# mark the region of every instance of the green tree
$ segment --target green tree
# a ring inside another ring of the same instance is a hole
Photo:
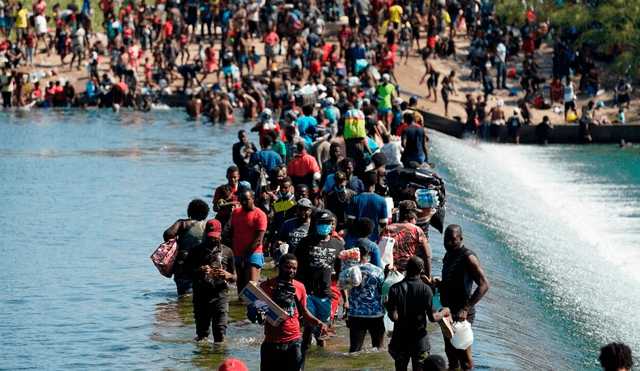
[[[635,77],[640,76],[640,53],[638,46],[640,39],[640,0],[600,0],[597,6],[586,4],[565,5],[551,15],[552,24],[562,27],[573,27],[582,34],[574,46],[578,48],[585,43],[590,42],[597,47],[597,51],[614,57],[611,68],[621,74],[628,73]]]

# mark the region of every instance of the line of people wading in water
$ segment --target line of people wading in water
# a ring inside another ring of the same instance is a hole
[[[384,349],[388,323],[393,323],[393,335],[387,346],[398,370],[406,370],[411,361],[414,370],[425,364],[444,362],[441,356],[432,355],[426,321],[437,322],[443,330],[446,354],[450,367],[474,368],[471,345],[461,350],[452,346],[453,322],[474,322],[476,305],[490,287],[475,252],[464,246],[461,227],[455,225],[443,226],[446,195],[444,183],[428,160],[428,141],[421,114],[405,102],[397,132],[401,135],[392,140],[383,122],[377,120],[378,109],[370,101],[362,100],[351,105],[321,107],[303,106],[301,114],[282,129],[266,108],[252,129],[259,142],[257,147],[244,130],[239,131],[237,143],[232,146],[233,165],[226,172],[227,183],[216,188],[211,205],[202,200],[193,200],[188,209],[188,219],[177,220],[164,234],[165,240],[178,237],[179,255],[173,270],[179,296],[192,293],[198,340],[225,341],[230,294],[229,283],[235,283],[239,293],[251,282],[259,282],[266,255],[273,257],[278,274],[259,283],[259,287],[288,315],[281,325],[264,324],[265,337],[261,349],[261,369],[302,370],[306,351],[314,343],[323,348],[336,334],[334,328],[336,316],[345,318],[349,331],[350,353],[362,350],[368,332],[373,347]],[[428,238],[430,224],[443,233],[446,252],[441,276],[433,277],[431,268],[433,258]],[[339,277],[347,268],[340,256],[351,249],[357,250],[361,283],[353,288],[339,285]],[[391,239],[386,258],[378,245]],[[430,194],[436,201],[424,201],[422,194]],[[326,112],[336,120],[332,124],[324,117]],[[249,318],[255,316],[255,308],[249,306]],[[211,207],[216,214],[214,218],[207,220]],[[438,287],[440,304],[433,297]],[[381,295],[386,281],[388,294]]]

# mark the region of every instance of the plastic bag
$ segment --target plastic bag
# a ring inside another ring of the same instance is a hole
[[[469,348],[472,344],[474,339],[471,325],[467,320],[460,322],[454,322],[453,324],[456,329],[456,331],[453,337],[450,341],[453,346],[457,349],[462,350]]]
[[[425,209],[426,208],[433,209],[437,208],[439,202],[438,193],[436,190],[422,189],[417,189],[416,194],[417,204],[419,208]]]
[[[347,268],[342,270],[338,278],[338,288],[341,290],[348,290],[352,288],[360,285],[362,281],[362,273],[359,266],[357,265],[352,265]]]
[[[382,301],[386,303],[387,297],[388,299],[389,290],[392,285],[401,281],[404,279],[404,275],[397,271],[390,271],[382,286]],[[388,333],[392,333],[394,326],[394,322],[390,320],[387,313],[385,308],[385,314],[383,320],[385,328]]]
[[[393,266],[393,247],[395,243],[394,239],[390,237],[383,237],[380,241],[379,247],[380,251],[380,260],[384,268],[387,264],[391,269]]]

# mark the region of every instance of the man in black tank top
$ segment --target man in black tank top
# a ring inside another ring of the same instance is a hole
[[[445,307],[449,307],[454,321],[466,321],[473,323],[475,316],[475,305],[485,294],[489,288],[488,280],[475,253],[464,246],[461,228],[457,225],[449,225],[444,234],[444,244],[446,251],[443,261],[442,279],[435,278],[435,283],[439,289],[441,304]],[[445,351],[447,355],[450,369],[460,368],[465,371],[475,368],[470,347],[464,350],[458,350],[452,346],[450,340],[444,337]],[[472,292],[472,288],[475,281],[477,288]]]

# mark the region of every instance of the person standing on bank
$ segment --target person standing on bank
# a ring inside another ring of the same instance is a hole
[[[305,351],[303,350],[299,319],[300,315],[310,326],[318,326],[320,335],[324,336],[328,333],[325,324],[311,314],[307,308],[307,298],[305,286],[300,282],[294,279],[298,268],[298,262],[295,255],[288,253],[283,255],[280,261],[278,275],[261,283],[260,288],[279,306],[289,314],[282,324],[274,326],[266,322],[264,330],[265,337],[260,350],[260,370],[264,371],[277,369],[281,371],[300,371],[304,369],[305,359]]]
[[[254,192],[250,189],[246,188],[241,191],[239,199],[241,207],[235,208],[232,212],[230,220],[229,230],[226,231],[233,241],[233,251],[235,258],[237,272],[237,286],[238,294],[240,294],[249,281],[258,282],[262,268],[264,264],[264,257],[262,248],[262,244],[267,226],[267,216],[263,211],[255,206],[254,201]]]
[[[204,241],[190,250],[183,267],[183,272],[193,278],[193,302],[197,336],[195,341],[201,341],[207,339],[209,335],[209,329],[211,325],[214,342],[224,343],[226,339],[227,317],[229,309],[229,298],[228,283],[234,283],[237,278],[234,261],[233,253],[229,247],[220,244],[222,227],[220,221],[211,218],[206,224],[204,235]]]
[[[466,320],[473,325],[476,313],[475,306],[489,289],[489,282],[475,253],[463,245],[463,238],[460,226],[451,224],[446,228],[444,235],[444,246],[447,251],[443,259],[442,278],[433,280],[435,284],[439,289],[441,302],[443,306],[450,308],[453,320],[459,322]],[[464,370],[470,370],[474,368],[474,362],[472,357],[471,346],[464,350],[457,350],[445,336],[445,350],[448,360],[450,369],[460,368]],[[472,293],[471,289],[475,281],[477,287]]]
[[[430,346],[429,337],[426,329],[427,319],[432,322],[438,322],[450,314],[449,308],[445,307],[436,310],[433,304],[433,292],[431,288],[421,277],[424,272],[424,261],[415,255],[408,260],[406,279],[391,286],[386,304],[389,317],[394,323],[394,330],[389,346],[389,353],[395,361],[395,371],[406,371],[410,360],[413,371],[422,370],[422,365],[430,354]]]
[[[201,243],[205,227],[204,221],[207,217],[209,213],[209,207],[206,202],[200,199],[193,199],[188,206],[188,215],[189,219],[179,219],[163,233],[164,242],[177,237],[178,249],[178,253],[173,268],[174,281],[176,282],[178,296],[187,296],[193,294],[193,281],[191,277],[186,275],[182,272],[182,266],[189,252],[192,247]]]

